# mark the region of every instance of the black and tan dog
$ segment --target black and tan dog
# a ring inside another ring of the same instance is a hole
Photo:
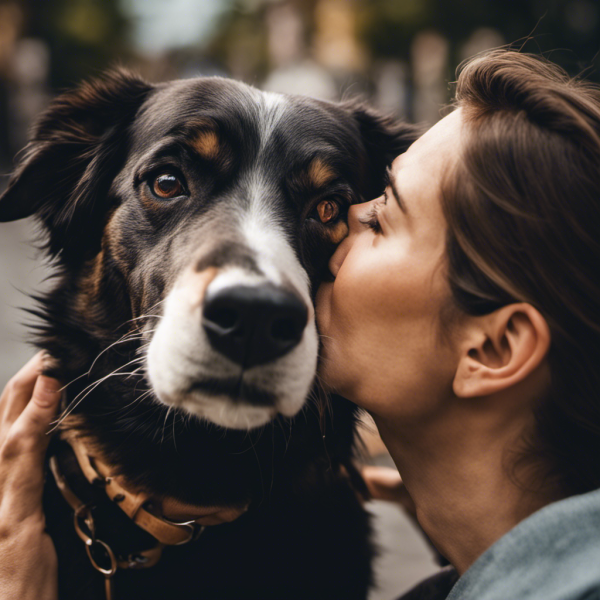
[[[152,85],[120,71],[57,98],[41,118],[0,202],[0,222],[36,214],[48,232],[48,251],[55,259],[58,273],[54,290],[42,302],[39,343],[53,359],[48,372],[68,383],[55,451],[73,494],[88,506],[86,530],[111,548],[119,562],[143,567],[144,552],[157,541],[127,518],[118,505],[124,498],[105,489],[112,478],[142,501],[144,510],[162,519],[195,521],[202,524],[234,520],[205,530],[198,540],[166,549],[160,561],[149,570],[121,569],[114,578],[119,598],[276,599],[365,599],[371,576],[368,520],[348,481],[353,440],[354,409],[338,398],[326,407],[312,394],[319,345],[312,304],[313,293],[335,245],[346,233],[345,216],[349,205],[378,195],[386,165],[416,137],[413,128],[395,125],[359,106],[329,104],[309,99],[261,92],[243,84],[213,77]],[[72,526],[73,513],[49,477],[46,493],[47,525],[59,553],[61,600],[104,598],[102,576],[94,571]],[[89,485],[65,440],[84,442],[87,457],[111,470]],[[104,546],[90,549],[101,556]]]

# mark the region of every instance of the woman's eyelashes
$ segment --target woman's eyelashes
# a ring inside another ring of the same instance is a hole
[[[366,215],[358,219],[360,223],[367,226],[376,233],[381,233],[381,226],[378,215],[381,208],[387,202],[378,202],[372,206],[372,207]],[[387,200],[387,196],[385,199]]]
[[[375,206],[365,217],[360,219],[361,223],[368,226],[370,229],[376,233],[381,233],[381,228],[380,223],[377,216],[377,210]]]

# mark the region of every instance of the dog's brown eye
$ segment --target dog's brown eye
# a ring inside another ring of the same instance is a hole
[[[336,220],[340,214],[340,206],[336,201],[332,200],[323,200],[318,204],[316,209],[321,223],[326,224],[330,223]]]
[[[152,189],[156,196],[166,199],[178,197],[184,194],[184,188],[180,180],[174,174],[163,174],[158,176],[153,180]]]

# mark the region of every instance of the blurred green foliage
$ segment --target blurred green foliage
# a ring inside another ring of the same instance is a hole
[[[451,70],[460,59],[460,47],[476,29],[484,27],[496,29],[507,42],[519,42],[531,34],[535,38],[526,48],[532,51],[553,52],[552,57],[573,73],[597,64],[597,54],[600,49],[600,2],[596,0],[346,0],[355,6],[357,18],[357,35],[369,53],[369,60],[394,57],[409,61],[411,43],[417,33],[424,30],[435,30],[449,41]],[[119,0],[19,0],[25,14],[23,35],[41,38],[49,45],[51,60],[50,84],[53,89],[65,87],[115,62],[129,62],[136,52],[131,46],[129,33],[131,25],[123,11]],[[274,0],[239,0],[225,13],[207,46],[197,48],[225,67],[234,53],[245,55],[249,63],[244,67],[260,79],[270,68],[265,38],[265,13]],[[310,38],[314,23],[310,20],[318,0],[288,0],[300,10],[306,20],[306,35]],[[591,74],[592,78],[600,79],[595,69]]]
[[[454,67],[460,60],[459,49],[474,31],[480,28],[490,28],[499,32],[506,42],[519,47],[530,37],[524,48],[531,52],[551,53],[551,58],[575,74],[588,67],[594,67],[589,75],[596,80],[600,79],[597,69],[600,46],[600,3],[596,0],[360,0],[359,35],[364,39],[374,56],[409,59],[411,41],[417,33],[425,29],[434,30],[446,37],[450,43],[451,61]]]
[[[117,61],[126,62],[131,53],[128,42],[128,23],[121,11],[119,0],[25,0],[21,3],[26,13],[24,36],[42,38],[48,45],[51,58],[49,80],[51,88],[56,90],[71,86],[82,79],[87,78]]]

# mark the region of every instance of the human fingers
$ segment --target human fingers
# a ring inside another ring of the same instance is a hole
[[[400,475],[396,469],[386,467],[374,466],[364,466],[361,472],[372,498],[386,501],[393,502],[399,505],[407,512],[409,516],[416,520],[416,507],[412,498],[403,483]]]
[[[401,476],[397,470],[388,467],[374,466],[363,466],[361,473],[372,498],[380,500],[395,501],[400,493],[403,487]]]
[[[2,501],[0,509],[3,514],[6,510],[13,520],[18,522],[33,515],[41,516],[42,510],[43,472],[44,456],[49,440],[47,433],[56,414],[60,399],[60,382],[44,376],[39,376],[35,384],[30,401],[20,415],[9,429],[0,447],[0,492]]]
[[[7,383],[0,397],[0,444],[2,440],[2,434],[20,415],[31,398],[37,377],[41,372],[43,365],[43,352],[38,352]]]

